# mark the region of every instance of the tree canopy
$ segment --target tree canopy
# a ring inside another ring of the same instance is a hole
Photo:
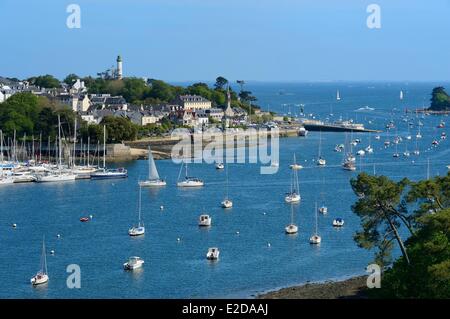
[[[450,110],[450,97],[446,92],[444,88],[445,87],[437,87],[433,89],[432,93],[431,104],[429,110],[436,111],[441,111]]]
[[[32,77],[28,79],[29,82],[34,85],[45,88],[58,88],[62,85],[60,85],[60,81],[53,76],[48,74],[42,76]]]

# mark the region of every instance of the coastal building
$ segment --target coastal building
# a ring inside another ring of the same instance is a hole
[[[97,76],[103,79],[107,79],[108,80],[112,79],[121,80],[123,79],[123,62],[122,57],[118,54],[116,61],[116,67],[112,66],[111,68],[106,70],[102,72],[97,73]]]
[[[122,110],[126,110],[128,109],[128,105],[125,99],[121,96],[112,96],[109,94],[94,94],[90,97],[92,104],[92,108],[97,109],[103,109]]]
[[[81,79],[77,79],[73,84],[69,91],[70,94],[76,94],[83,93],[87,92],[87,89],[85,85],[85,82],[80,80]]]
[[[203,110],[210,109],[211,107],[211,101],[208,100],[201,96],[197,95],[179,95],[173,102],[172,104],[176,104],[181,106],[184,110],[198,110],[202,109]]]
[[[68,106],[75,112],[87,112],[91,105],[91,102],[87,94],[81,95],[83,94],[73,94],[75,95],[67,94],[60,94],[53,98],[55,100],[60,103]]]

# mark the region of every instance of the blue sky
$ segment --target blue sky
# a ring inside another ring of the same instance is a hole
[[[61,78],[71,72],[81,75],[93,75],[110,67],[119,53],[123,56],[125,76],[144,76],[168,81],[213,80],[220,74],[230,79],[269,81],[398,80],[418,81],[450,80],[450,0],[225,0],[8,0],[0,0],[0,75],[20,78],[49,73]],[[382,29],[369,30],[366,25],[366,7],[372,3],[380,4]],[[71,2],[81,6],[81,29],[68,29],[66,8]]]

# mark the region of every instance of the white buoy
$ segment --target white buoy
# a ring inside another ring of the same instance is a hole
[[[17,224],[13,223],[12,226],[14,228],[18,227],[17,226]]]
[[[263,212],[263,215],[266,215],[266,212]]]
[[[89,218],[92,219],[93,219],[93,215],[89,215]]]
[[[271,245],[269,241],[267,244],[268,247],[271,247]]]
[[[61,238],[61,235],[59,234],[57,234],[57,238]]]
[[[160,207],[160,210],[164,210],[164,206],[162,204]]]
[[[236,231],[236,234],[239,235],[241,233],[238,231]]]
[[[177,242],[180,242],[181,240],[182,239],[178,237],[177,240]]]

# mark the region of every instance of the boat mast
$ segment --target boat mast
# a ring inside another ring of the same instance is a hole
[[[228,199],[229,192],[228,191],[228,163],[226,163],[226,199]]]
[[[106,167],[105,161],[106,151],[106,125],[104,125],[104,129],[103,146],[103,169],[107,168]]]
[[[42,132],[40,132],[40,136],[39,149],[39,162],[42,163]]]
[[[317,237],[318,233],[318,214],[317,201],[315,204],[315,234]]]
[[[90,164],[89,160],[90,144],[90,136],[88,136],[88,140],[87,151],[87,165],[89,168]]]
[[[46,258],[45,241],[45,237],[44,235],[43,240],[42,252],[43,262],[42,269],[41,269],[44,274],[47,274],[47,263]]]
[[[138,227],[141,227],[141,185],[139,188],[139,196],[138,211],[138,219],[139,217],[138,223]]]
[[[148,159],[148,178],[150,181],[151,177],[151,155],[152,157],[151,150],[150,146],[149,144],[148,150],[149,154]]]
[[[61,135],[60,119],[60,115],[58,115],[58,148],[59,166],[59,171],[61,174],[62,164],[62,152]]]
[[[75,167],[76,151],[76,147],[77,131],[77,119],[75,116],[74,127],[74,132],[73,149],[72,167]]]
[[[4,159],[3,154],[3,134],[1,129],[0,132],[0,161],[2,164]]]

